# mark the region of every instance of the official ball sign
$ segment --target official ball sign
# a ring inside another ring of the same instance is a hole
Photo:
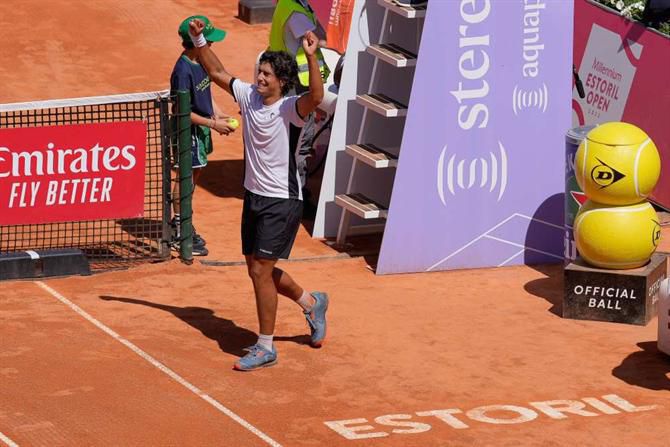
[[[0,131],[0,225],[24,224],[140,217],[144,211],[144,181],[147,132],[146,123],[140,121],[126,122],[5,129]]]
[[[566,266],[564,270],[564,299],[562,309],[564,318],[613,322],[640,325],[646,325],[657,313],[660,285],[666,277],[667,264],[665,256],[661,254],[654,254],[649,263],[640,268],[628,270],[606,270],[589,266],[580,259]]]

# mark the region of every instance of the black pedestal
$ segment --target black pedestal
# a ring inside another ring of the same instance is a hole
[[[645,325],[656,315],[659,283],[666,277],[666,255],[654,254],[648,264],[637,269],[625,270],[610,270],[591,267],[579,258],[564,268],[564,290],[563,317],[568,318]]]
[[[82,275],[88,275],[91,273],[89,263],[82,251],[78,249],[55,249],[51,250],[46,250],[26,251],[0,254],[0,280],[31,278],[39,278],[53,276]]]
[[[243,21],[249,24],[267,23],[271,22],[275,7],[275,2],[272,0],[240,0],[238,3],[238,17]]]

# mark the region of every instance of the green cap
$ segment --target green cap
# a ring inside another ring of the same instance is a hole
[[[207,17],[202,15],[195,15],[187,18],[179,25],[178,33],[184,42],[191,42],[189,34],[189,23],[195,19],[199,19],[203,21],[205,25],[203,32],[203,34],[206,40],[212,42],[217,42],[223,40],[226,35],[226,31],[215,28]]]

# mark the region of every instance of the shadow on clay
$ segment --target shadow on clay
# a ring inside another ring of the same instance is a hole
[[[641,342],[637,344],[642,350],[631,353],[617,366],[612,371],[613,375],[628,384],[645,388],[652,390],[670,390],[670,378],[667,377],[670,372],[670,358],[666,355],[658,350],[656,341],[649,341],[647,342]]]
[[[237,325],[231,320],[217,316],[212,309],[191,306],[181,307],[157,303],[140,299],[101,295],[100,299],[107,301],[113,301],[146,306],[168,312],[199,331],[208,338],[217,342],[220,348],[224,352],[241,357],[247,353],[243,349],[256,343],[258,335],[254,332]],[[273,341],[287,341],[299,344],[309,344],[310,338],[307,334],[298,336],[275,336]]]

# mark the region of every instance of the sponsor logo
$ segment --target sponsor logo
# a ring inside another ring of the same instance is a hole
[[[523,58],[522,75],[524,79],[537,78],[540,74],[540,57],[545,47],[542,41],[541,30],[541,11],[546,9],[546,4],[539,0],[524,0],[523,27],[523,37],[522,54]],[[525,88],[515,85],[512,94],[512,106],[514,114],[517,116],[526,109],[531,109],[538,112],[545,113],[549,103],[549,91],[544,81],[541,86],[532,88]]]
[[[654,224],[654,227],[652,231],[652,242],[655,247],[657,247],[660,241],[661,237],[661,227],[659,222],[655,220],[652,220]]]
[[[541,18],[540,13],[547,6],[540,0],[524,0],[523,31],[523,55],[524,63],[522,69],[524,77],[530,77],[534,78],[538,76],[540,71],[540,66],[539,61],[541,53],[545,48],[541,38],[540,29]]]
[[[605,188],[617,182],[627,176],[608,165],[600,159],[596,158],[600,164],[594,167],[591,172],[591,177],[593,181],[601,187],[601,189]]]
[[[514,114],[517,116],[525,109],[534,109],[543,113],[545,113],[547,109],[549,101],[549,93],[546,84],[543,82],[542,87],[532,90],[524,91],[518,85],[514,87],[512,98],[512,106]]]
[[[196,90],[199,91],[204,91],[211,86],[211,81],[209,77],[207,76],[196,86]]]
[[[501,200],[506,190],[508,179],[508,173],[507,154],[503,145],[499,140],[499,153],[489,152],[489,158],[483,157],[457,160],[456,155],[452,154],[448,161],[446,161],[447,144],[443,148],[437,166],[437,186],[438,194],[442,203],[446,206],[446,199],[445,188],[453,196],[457,195],[457,190],[468,190],[474,187],[485,189],[492,193],[497,190],[497,201]]]
[[[621,28],[621,34],[603,27],[594,23],[591,28],[584,54],[579,67],[579,73],[583,83],[586,97],[582,99],[577,96],[576,89],[573,98],[573,108],[579,121],[573,123],[581,125],[610,121],[620,121],[624,113],[625,107],[631,87],[636,74],[638,62],[643,50],[643,46],[625,36],[627,31]]]
[[[57,175],[64,175],[84,173],[97,173],[103,171],[130,171],[136,166],[135,146],[131,144],[114,146],[103,146],[97,144],[89,148],[57,148],[54,143],[49,142],[46,146],[46,150],[40,149],[22,151],[16,148],[0,147],[0,178],[7,177],[22,177]]]
[[[0,129],[0,196],[3,211],[0,215],[0,224],[63,222],[112,218],[138,217],[142,215],[144,204],[144,186],[146,139],[146,123],[139,121],[124,122]]]
[[[459,47],[462,51],[459,60],[458,66],[461,79],[458,83],[458,88],[449,92],[457,101],[459,105],[457,116],[459,127],[464,130],[470,130],[476,126],[481,129],[487,127],[489,119],[489,109],[486,103],[484,102],[490,91],[489,84],[485,78],[490,68],[490,59],[487,50],[490,45],[490,34],[482,34],[483,31],[488,29],[485,23],[491,11],[491,4],[489,0],[484,0],[478,7],[473,5],[471,1],[461,1],[460,12],[463,23],[459,28]]]

